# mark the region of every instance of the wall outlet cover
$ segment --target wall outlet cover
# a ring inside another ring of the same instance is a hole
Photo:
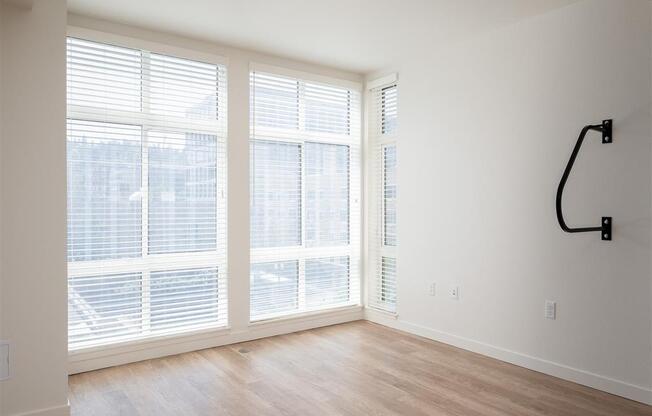
[[[450,286],[449,291],[449,297],[452,299],[458,300],[459,298],[459,287],[457,286]]]
[[[9,342],[0,340],[0,381],[7,380],[9,377]]]
[[[435,296],[436,294],[436,285],[435,283],[431,283],[429,289],[429,295],[431,296]]]
[[[544,317],[547,319],[555,320],[556,318],[556,302],[554,301],[547,300],[545,301],[544,312]]]

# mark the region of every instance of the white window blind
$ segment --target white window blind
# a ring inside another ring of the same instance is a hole
[[[253,69],[251,73],[250,209],[251,256],[250,319],[256,321],[291,314],[359,303],[360,197],[360,92],[352,89]]]
[[[224,66],[68,37],[67,68],[68,123],[67,127],[69,344],[71,350],[227,324],[226,217],[225,193],[226,75]]]
[[[370,153],[369,222],[369,258],[368,304],[373,307],[394,313],[396,309],[396,300],[397,296],[396,279],[397,213],[396,209],[397,187],[396,178],[397,158],[396,139],[398,114],[397,85],[395,81],[371,89],[369,95],[369,149]]]

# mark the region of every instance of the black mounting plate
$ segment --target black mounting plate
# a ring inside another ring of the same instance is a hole
[[[613,138],[612,134],[612,130],[613,120],[611,119],[607,119],[602,121],[602,142],[603,144],[612,143]]]
[[[611,241],[612,239],[612,217],[602,217],[601,226],[601,236],[602,240],[607,241]]]

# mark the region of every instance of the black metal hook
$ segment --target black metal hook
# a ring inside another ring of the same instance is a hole
[[[556,211],[559,224],[563,231],[571,233],[588,232],[592,232],[597,231],[601,233],[602,240],[608,241],[612,239],[612,217],[602,217],[600,226],[596,227],[588,227],[572,228],[567,225],[564,219],[562,211],[562,197],[564,188],[577,156],[587,133],[591,130],[597,131],[602,133],[602,144],[612,143],[612,129],[613,119],[603,120],[602,124],[596,125],[588,125],[583,128],[580,134],[564,171],[557,190],[556,199]]]

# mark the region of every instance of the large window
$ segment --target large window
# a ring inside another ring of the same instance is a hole
[[[251,74],[250,210],[251,232],[250,318],[255,321],[296,313],[359,303],[360,164],[359,93],[355,89],[285,76],[256,68]]]
[[[397,157],[396,140],[398,108],[397,103],[397,85],[395,79],[370,88],[369,98],[369,134],[370,164],[369,243],[369,257],[368,305],[390,312],[395,312],[397,295],[396,281],[397,211],[397,184],[396,179]]]
[[[68,213],[69,349],[76,349],[226,324],[225,175],[226,79],[224,66],[73,38],[68,38],[68,125],[67,129]]]

